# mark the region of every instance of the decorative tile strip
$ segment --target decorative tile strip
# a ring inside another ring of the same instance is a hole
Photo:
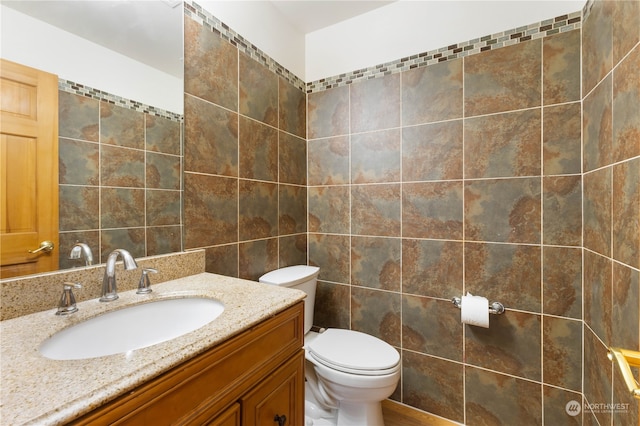
[[[184,119],[182,115],[159,108],[143,104],[139,102],[131,100],[80,84],[74,82],[69,80],[59,79],[58,84],[59,90],[70,93],[110,103],[122,107],[179,122],[183,122]]]
[[[185,15],[209,29],[250,57],[263,65],[302,91],[306,91],[306,83],[270,57],[264,52],[243,37],[192,0],[184,0],[184,7]]]
[[[390,74],[406,71],[414,68],[432,65],[440,62],[452,60],[499,48],[580,28],[582,20],[582,10],[577,12],[521,27],[459,43],[427,52],[417,54],[387,63],[334,76],[307,83],[306,88],[306,93],[314,93],[368,79],[380,77]]]

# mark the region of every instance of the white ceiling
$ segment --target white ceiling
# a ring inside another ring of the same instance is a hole
[[[178,77],[182,77],[182,9],[180,0],[0,0],[0,4],[4,5],[60,28],[172,75]],[[287,21],[302,35],[316,31],[387,5],[396,1],[370,0],[259,0],[272,4],[283,18],[277,25]],[[452,3],[464,3],[459,0],[443,0]],[[435,0],[422,0],[421,2],[442,3]],[[513,3],[518,0],[504,0]],[[509,23],[508,16],[505,23]]]

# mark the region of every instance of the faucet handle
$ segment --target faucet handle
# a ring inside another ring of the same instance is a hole
[[[56,315],[66,315],[71,314],[78,311],[74,294],[73,293],[73,288],[82,288],[82,284],[70,282],[65,282],[63,285],[63,292],[61,297],[59,303]]]
[[[150,280],[148,273],[156,273],[159,271],[154,268],[142,268],[142,272],[139,283],[138,287],[137,294],[147,294],[152,292]]]

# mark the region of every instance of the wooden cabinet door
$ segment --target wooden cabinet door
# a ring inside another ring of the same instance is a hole
[[[298,353],[272,375],[267,378],[241,399],[242,411],[242,425],[247,426],[304,426],[304,349]]]
[[[241,426],[241,420],[240,403],[234,403],[231,407],[226,410],[212,421],[206,424],[208,426]]]
[[[58,270],[58,76],[0,59],[0,278]],[[53,245],[53,249],[30,253],[47,241]]]

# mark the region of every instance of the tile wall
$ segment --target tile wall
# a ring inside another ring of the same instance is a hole
[[[182,185],[181,116],[120,99],[67,81],[61,81],[59,95],[59,143],[60,269],[84,265],[84,260],[69,260],[68,256],[71,248],[76,242],[84,242],[91,247],[96,263],[107,261],[106,257],[114,248],[126,248],[136,257],[148,256],[182,251],[182,220],[181,207]]]
[[[595,2],[587,9],[588,17],[583,26],[583,65],[582,82],[583,96],[584,266],[584,395],[600,425],[627,425],[638,424],[638,402],[629,396],[616,367],[613,368],[606,357],[608,345],[638,350],[640,346],[639,330],[640,280],[640,47],[640,2],[634,1],[616,2]],[[608,410],[600,405],[605,403],[624,404],[613,410]],[[596,424],[592,418],[584,424]]]
[[[316,325],[349,328],[376,335],[402,351],[403,379],[392,399],[464,424],[582,424],[582,414],[571,416],[564,410],[568,401],[583,401],[583,328],[585,365],[584,390],[588,404],[610,403],[612,369],[604,349],[615,329],[627,337],[619,345],[638,349],[638,149],[638,55],[631,54],[610,74],[612,67],[637,43],[640,14],[637,2],[596,2],[584,30],[576,29],[472,55],[310,93],[308,97],[309,201],[309,263],[322,267],[316,305]],[[492,316],[490,329],[463,326],[449,298],[468,292],[502,302],[509,311],[503,316]],[[587,63],[608,52],[600,34],[591,41],[591,30],[612,34],[612,22],[620,22],[619,38],[609,35],[609,43],[626,45],[606,66]],[[581,51],[588,69],[603,69],[593,80],[605,80],[593,91],[588,87],[589,71],[581,76]],[[637,424],[637,407],[632,403],[627,411],[618,413],[618,424]],[[617,80],[620,115],[611,115]],[[628,319],[629,326],[612,327],[612,317]],[[603,23],[602,9],[620,17]],[[609,424],[606,414],[595,413],[601,424]],[[596,419],[587,413],[586,424]]]
[[[207,271],[253,279],[275,267],[307,262],[322,267],[316,303],[316,325],[350,328],[378,336],[401,350],[402,380],[392,399],[465,424],[637,424],[637,406],[630,402],[627,410],[614,413],[597,405],[626,400],[605,351],[609,343],[638,349],[639,180],[637,59],[640,15],[639,2],[589,2],[583,24],[578,13],[446,48],[427,61],[428,54],[317,82],[302,84],[252,45],[192,2],[185,2],[185,248],[206,248]],[[490,329],[463,326],[449,298],[469,291],[506,304],[507,314],[491,317]],[[577,400],[579,415],[568,415],[566,405]]]
[[[186,249],[206,248],[207,271],[254,280],[267,271],[294,264],[307,264],[306,188],[307,181],[305,125],[306,121],[306,95],[300,83],[271,61],[195,3],[186,2],[185,13],[185,169],[184,236]]]

